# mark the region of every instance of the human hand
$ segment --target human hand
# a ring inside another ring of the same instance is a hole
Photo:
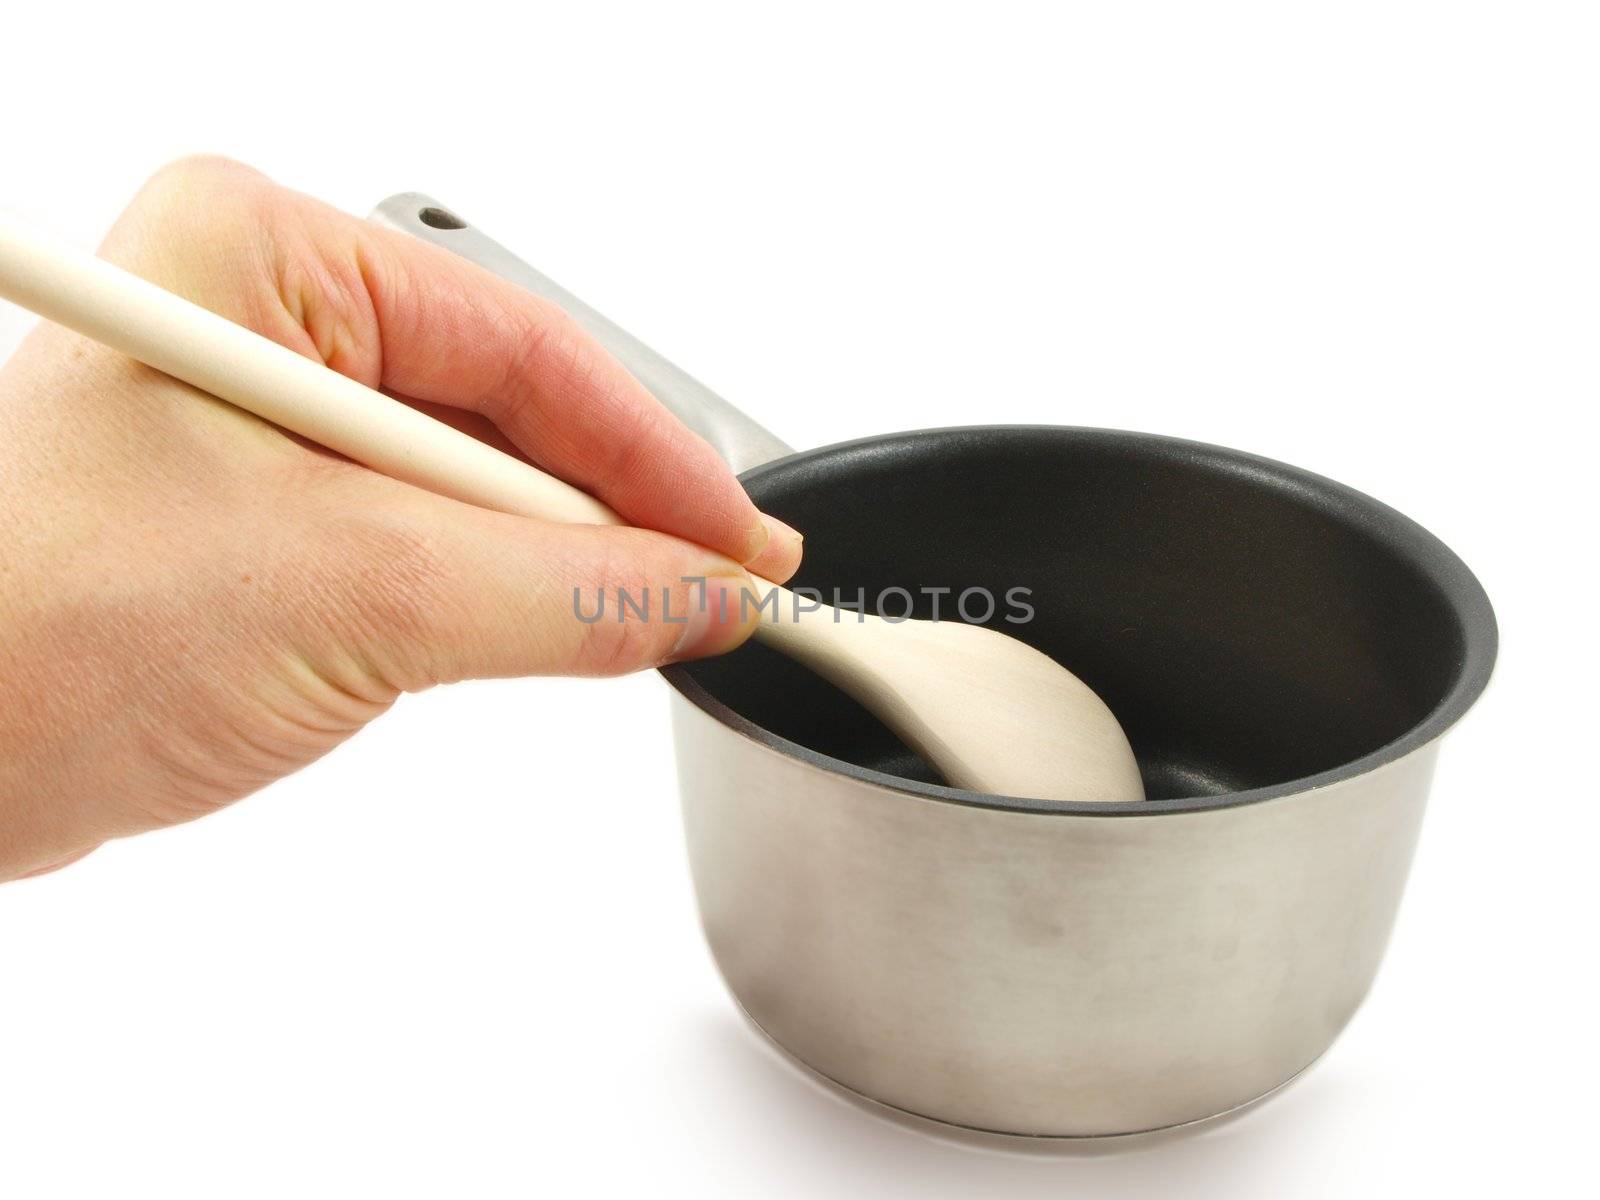
[[[466,678],[534,674],[616,674],[734,648],[754,629],[755,614],[716,603],[717,590],[743,588],[744,568],[781,582],[799,565],[799,535],[754,508],[725,464],[556,308],[439,249],[342,214],[229,161],[199,158],[158,172],[114,227],[101,253],[124,267],[353,378],[406,399],[588,490],[639,528],[560,526],[473,508],[367,470],[72,333],[42,325],[0,371],[0,882],[64,865],[106,840],[204,815],[321,756],[390,706],[401,693]],[[578,621],[573,590],[670,594],[672,611],[691,620]]]

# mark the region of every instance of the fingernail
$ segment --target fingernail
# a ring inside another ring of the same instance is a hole
[[[788,550],[799,547],[803,540],[803,535],[781,520],[767,513],[762,513],[762,519],[768,533],[768,541],[765,549],[781,549]]]
[[[705,657],[725,652],[740,644],[746,637],[745,620],[746,606],[743,599],[749,586],[748,577],[710,577],[703,584],[692,584],[689,589],[688,619],[670,657],[674,661]]]

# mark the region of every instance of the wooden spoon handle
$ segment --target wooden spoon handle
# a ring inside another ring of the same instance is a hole
[[[0,294],[36,313],[381,472],[432,491],[482,507],[555,522],[610,525],[623,523],[611,509],[573,486],[91,254],[44,235],[0,213]]]

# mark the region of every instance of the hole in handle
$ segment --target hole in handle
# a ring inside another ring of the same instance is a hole
[[[422,208],[418,213],[418,219],[424,224],[435,229],[446,230],[458,230],[466,227],[466,223],[454,214],[444,209],[430,206]]]

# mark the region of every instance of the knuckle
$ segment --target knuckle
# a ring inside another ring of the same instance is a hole
[[[612,458],[607,474],[624,488],[649,483],[653,478],[654,466],[663,461],[687,461],[677,457],[684,449],[673,420],[651,402],[638,402],[624,395],[610,398],[620,411],[617,422],[621,435],[610,444]]]
[[[163,274],[176,266],[181,276],[237,257],[245,248],[259,244],[263,230],[271,230],[281,218],[285,193],[264,176],[242,164],[217,156],[195,156],[176,160],[157,170],[138,192],[107,242],[114,258],[131,259],[130,265]],[[182,280],[161,278],[156,281],[171,285]]]
[[[219,178],[232,182],[242,177],[260,178],[259,173],[244,164],[222,155],[207,153],[196,153],[181,156],[162,165],[152,175],[151,183],[167,182],[179,184],[215,180]]]
[[[585,676],[610,677],[626,674],[655,665],[666,657],[671,645],[662,646],[659,630],[654,621],[631,614],[619,619],[613,607],[615,592],[608,597],[608,610],[601,620],[587,626],[574,665],[574,673]]]
[[[146,217],[174,217],[189,214],[214,218],[219,207],[225,212],[270,190],[270,182],[252,168],[220,156],[194,155],[175,160],[159,168],[140,189],[132,207]]]
[[[345,517],[325,570],[338,581],[320,590],[331,600],[327,618],[377,681],[398,691],[414,691],[444,680],[445,674],[433,648],[440,644],[439,631],[447,626],[453,588],[440,536],[423,524],[402,515],[373,511]]]
[[[649,571],[640,548],[632,545],[634,539],[624,536],[613,540],[620,542],[590,572],[591,581],[583,601],[585,614],[599,618],[580,624],[581,634],[572,665],[575,673],[590,676],[616,676],[659,664],[669,655],[683,626],[665,621],[665,592],[656,572]]]
[[[579,395],[588,394],[598,369],[598,356],[588,336],[575,319],[564,311],[558,311],[551,316],[544,328],[544,337],[539,348],[545,354],[557,388],[568,394]]]
[[[477,399],[476,407],[503,428],[532,427],[537,424],[539,390],[532,384],[551,363],[569,364],[576,352],[576,325],[562,312],[552,308],[548,315],[517,330],[509,342],[511,349],[505,356],[504,365],[492,387]],[[555,367],[555,378],[565,380],[569,367]]]

